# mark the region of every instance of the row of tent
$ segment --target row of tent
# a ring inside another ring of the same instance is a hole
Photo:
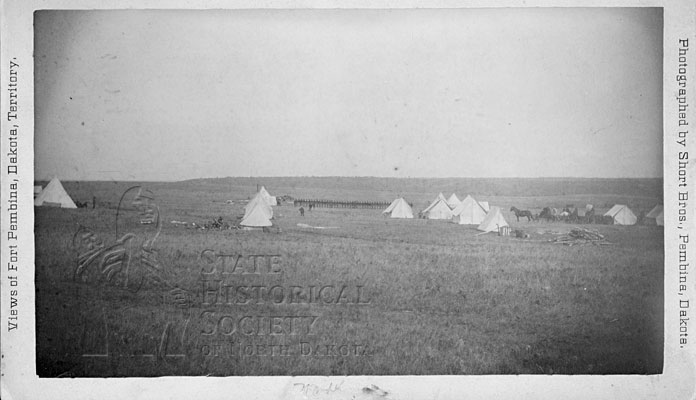
[[[258,193],[249,202],[245,207],[245,213],[240,225],[249,228],[267,227],[272,226],[273,211],[272,206],[277,205],[277,199],[269,194],[265,187],[261,187]],[[77,208],[74,202],[66,191],[58,178],[54,177],[45,188],[38,186],[34,186],[34,206],[50,206],[64,208]]]
[[[637,216],[632,212],[628,206],[617,204],[603,215],[612,217],[615,225],[635,225],[638,221]],[[659,226],[664,226],[664,209],[662,205],[656,205],[653,209],[644,216],[646,220],[654,223]]]
[[[479,224],[481,230],[495,229],[496,225],[499,227],[508,226],[501,213],[499,208],[489,206],[488,202],[478,201],[468,195],[461,202],[454,193],[447,200],[441,192],[426,209],[421,212],[424,217],[430,219],[451,219],[460,224],[472,225]],[[603,215],[612,217],[615,225],[633,225],[637,223],[638,217],[625,205],[616,204]],[[393,218],[413,218],[413,213],[411,208],[403,198],[395,199],[383,213],[389,215]],[[654,220],[656,225],[664,226],[664,210],[662,205],[657,205],[644,217],[650,221]]]
[[[468,195],[461,202],[454,192],[447,200],[441,192],[422,213],[427,219],[452,219],[459,223],[468,225],[479,224],[479,229],[485,229],[508,226],[498,207],[490,207],[488,202],[478,201]],[[273,196],[262,186],[258,192],[245,207],[245,213],[240,225],[244,227],[267,227],[272,226],[273,211],[272,207],[277,205],[277,199]],[[58,178],[54,177],[44,189],[39,186],[34,186],[34,206],[50,206],[66,208],[78,208],[64,188]],[[625,205],[616,204],[603,215],[613,217],[614,224],[621,225],[633,225],[637,223],[638,217]],[[388,214],[393,218],[413,218],[413,212],[409,204],[402,198],[397,198],[383,213]],[[659,226],[664,226],[664,209],[662,205],[657,205],[644,217]]]
[[[468,195],[461,201],[457,198],[456,194],[452,194],[449,199],[445,199],[444,195],[440,193],[427,208],[422,211],[422,215],[426,218],[431,219],[451,219],[460,224],[467,225],[478,225],[478,229],[486,232],[495,231],[504,226],[509,226],[502,215],[501,211],[499,207],[490,207],[488,202],[480,202]],[[388,208],[383,211],[383,214],[387,214],[392,218],[413,218],[413,211],[409,204],[402,198],[398,198],[392,202]]]

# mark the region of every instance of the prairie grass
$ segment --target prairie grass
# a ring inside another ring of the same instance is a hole
[[[379,210],[316,209],[301,216],[291,204],[275,207],[274,232],[206,231],[181,228],[168,222],[174,220],[200,223],[220,215],[234,222],[243,212],[243,201],[228,205],[225,200],[243,200],[254,194],[257,180],[244,178],[146,184],[156,195],[163,224],[155,245],[167,284],[147,281],[137,292],[118,287],[119,277],[110,282],[88,273],[83,280],[73,279],[77,252],[72,249],[72,237],[79,226],[87,227],[107,244],[116,241],[116,208],[121,194],[135,182],[63,182],[75,200],[98,198],[99,208],[75,210],[36,208],[37,373],[41,376],[278,375],[561,374],[653,374],[662,372],[664,239],[661,226],[595,226],[613,245],[568,247],[549,243],[555,232],[566,232],[573,226],[562,223],[517,222],[507,212],[504,217],[517,229],[523,229],[532,236],[524,240],[479,233],[475,228],[444,221],[385,219]],[[415,212],[442,190],[447,197],[454,187],[460,198],[468,193],[508,211],[511,205],[539,210],[545,206],[592,203],[601,209],[620,201],[640,211],[661,202],[660,180],[394,180],[375,178],[270,178],[260,181],[275,195],[289,194],[297,197],[360,200],[390,200],[401,194],[414,203]],[[203,304],[201,251],[208,249],[227,254],[276,254],[282,257],[282,275],[228,276],[234,285],[362,286],[370,304]],[[320,316],[314,335],[203,335],[211,326],[203,311],[233,319],[245,316]],[[368,354],[356,356],[288,356],[240,355],[245,345],[287,345],[298,351],[301,343],[362,345]],[[188,290],[192,297],[189,308],[178,307],[172,299],[172,286]],[[299,223],[336,229],[299,228]],[[104,353],[107,342],[109,357],[89,356]],[[148,227],[132,227],[142,235]]]

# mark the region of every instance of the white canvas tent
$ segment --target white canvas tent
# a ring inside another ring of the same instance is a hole
[[[245,216],[240,223],[241,227],[254,228],[259,228],[273,226],[265,211],[265,205],[260,203],[256,203],[245,215]]]
[[[423,213],[428,219],[451,219],[453,216],[452,211],[449,206],[444,199],[437,199],[436,203],[424,210]]]
[[[657,205],[644,217],[647,219],[654,219],[656,224],[660,226],[664,226],[664,209],[662,205]]]
[[[276,206],[277,204],[277,200],[275,196],[271,196],[264,186],[262,186],[259,191],[259,193],[262,197],[265,202],[270,206]]]
[[[273,218],[273,212],[272,207],[267,204],[266,200],[264,200],[260,192],[254,197],[250,200],[245,207],[245,211],[244,218],[246,218],[250,213],[253,210],[258,206],[259,206],[266,216],[266,218],[271,219]]]
[[[484,210],[488,213],[490,210],[489,202],[487,201],[479,201],[479,203]]]
[[[471,196],[467,195],[465,199],[460,202],[460,204],[452,211],[456,222],[457,218],[459,224],[480,224],[486,218],[486,212],[482,206]]]
[[[637,218],[633,212],[625,205],[621,205],[617,204],[612,207],[609,211],[604,214],[606,216],[612,216],[615,225],[633,225],[637,222]]]
[[[259,190],[259,192],[255,195],[261,198],[268,206],[276,206],[277,204],[277,200],[275,196],[271,196],[264,186],[262,186]]]
[[[390,213],[396,206],[401,198],[398,198],[391,202],[390,205],[381,213]]]
[[[460,205],[461,204],[461,200],[457,197],[455,193],[453,193],[447,200],[447,204],[453,209]]]
[[[663,206],[661,205],[657,205],[647,213],[645,217],[648,218],[657,218],[657,216],[661,213],[663,213]]]
[[[485,218],[477,228],[479,231],[489,232],[493,231],[497,232],[499,228],[505,226],[509,226],[502,215],[499,207],[490,207],[490,210]]]
[[[389,213],[391,218],[413,218],[413,213],[411,208],[407,202],[402,198],[398,198],[393,201],[388,208],[383,211],[383,215],[385,213]]]
[[[439,193],[438,195],[431,203],[427,208],[423,210],[423,214],[427,213],[432,208],[439,202],[441,201],[447,204],[447,201],[442,193]]]
[[[34,201],[34,206],[54,206],[64,208],[77,208],[75,204],[63,187],[57,177],[54,177],[44,189],[39,194]]]

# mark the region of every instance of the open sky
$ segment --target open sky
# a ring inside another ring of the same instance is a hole
[[[653,8],[533,8],[525,9],[370,10],[40,11],[35,14],[35,179],[57,176],[64,180],[178,180],[203,177],[254,176],[503,177],[662,177],[662,10]]]

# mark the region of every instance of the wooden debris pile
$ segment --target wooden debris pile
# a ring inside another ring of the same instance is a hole
[[[575,245],[583,245],[587,244],[600,245],[610,245],[611,243],[605,240],[605,237],[597,231],[588,229],[575,227],[567,234],[550,240],[548,241],[557,244],[562,244],[570,246]]]

